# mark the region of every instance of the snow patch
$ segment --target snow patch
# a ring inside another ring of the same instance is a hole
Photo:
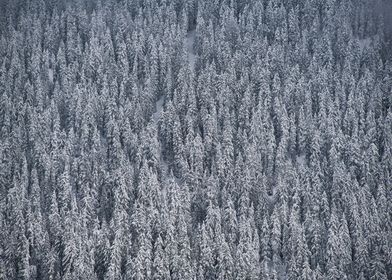
[[[161,153],[159,161],[160,159],[160,168],[163,175],[168,174],[169,170],[168,163],[163,159],[162,152]]]
[[[196,57],[194,49],[194,44],[196,33],[195,29],[191,31],[189,31],[186,37],[185,45],[186,45],[188,57],[188,61],[191,69],[194,70],[195,65]]]
[[[158,127],[158,123],[161,117],[163,111],[164,97],[165,96],[161,96],[156,102],[155,105],[155,111],[152,116],[152,122],[156,125],[154,126]],[[159,144],[159,165],[161,172],[162,175],[165,176],[168,174],[169,170],[169,166],[167,162],[167,161],[164,160],[163,155],[161,144],[158,138]]]
[[[48,70],[48,77],[50,82],[53,83],[53,70],[54,69],[50,68]]]
[[[362,51],[367,48],[369,48],[371,43],[371,39],[369,38],[365,38],[367,39],[362,39],[358,40],[358,43],[361,51]]]
[[[152,118],[153,122],[157,125],[160,118],[161,114],[163,110],[164,96],[161,96],[158,100],[155,105],[155,111],[152,116]]]
[[[300,166],[305,166],[306,162],[306,156],[304,155],[300,155],[302,156],[298,156],[297,159],[297,164]]]

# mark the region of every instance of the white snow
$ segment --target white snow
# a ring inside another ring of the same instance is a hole
[[[156,101],[155,106],[155,111],[152,116],[152,120],[155,126],[158,127],[158,123],[161,116],[163,110],[164,96],[162,96]],[[163,174],[166,174],[167,169],[168,171],[168,166],[167,162],[164,161],[162,156],[161,145],[159,145],[160,164],[162,171]]]
[[[155,111],[152,116],[152,122],[156,125],[154,126],[158,127],[158,123],[161,117],[162,111],[163,113],[164,96],[162,96],[156,101],[155,106]],[[162,150],[160,143],[159,144],[159,163],[161,171],[164,177],[167,173],[168,174],[169,169],[167,161],[166,161],[163,159]]]
[[[300,155],[302,156],[298,156],[297,159],[297,164],[300,166],[305,166],[306,162],[306,156],[304,155]]]
[[[48,71],[48,77],[50,82],[53,83],[53,69],[49,68]]]
[[[163,110],[164,96],[161,96],[158,100],[155,105],[155,111],[152,116],[153,122],[157,125],[160,118],[161,114]]]
[[[168,174],[169,169],[167,161],[164,160],[162,156],[162,152],[160,158],[160,167],[163,175],[164,174]]]
[[[193,31],[188,32],[185,43],[186,45],[188,55],[188,59],[190,66],[190,68],[194,70],[194,69],[196,58],[195,52],[193,47],[195,39],[196,34],[195,30],[191,30]]]
[[[369,47],[371,43],[371,39],[369,38],[365,38],[367,39],[362,39],[358,40],[359,46],[361,51],[365,50],[364,49]]]
[[[163,113],[164,96],[162,96],[156,101],[155,106],[155,111],[152,116],[152,121],[158,128],[158,123],[161,117],[162,111]],[[163,158],[162,148],[160,142],[159,144],[159,163],[161,171],[161,173],[164,177],[165,178],[169,173],[169,165],[167,161]],[[182,184],[181,180],[175,176],[174,175],[174,179],[179,186],[183,185]]]

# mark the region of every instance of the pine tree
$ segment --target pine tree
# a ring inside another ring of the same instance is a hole
[[[159,235],[155,242],[154,255],[152,274],[152,278],[155,280],[159,280],[166,279],[170,278],[170,273],[167,261],[167,257],[164,246],[164,243],[161,236]]]
[[[0,233],[0,278],[9,279],[249,279],[280,279],[387,279],[391,274],[391,208],[388,203],[392,162],[391,66],[387,1],[316,1],[247,1],[165,1],[61,1],[35,0],[31,1],[2,1],[0,12]]]

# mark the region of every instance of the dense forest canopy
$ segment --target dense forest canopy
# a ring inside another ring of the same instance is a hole
[[[0,4],[0,279],[132,279],[177,280],[198,279],[291,279],[317,280],[326,279],[392,279],[392,4],[385,0],[41,0],[2,0]]]

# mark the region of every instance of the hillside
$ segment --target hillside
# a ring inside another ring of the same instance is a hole
[[[389,1],[379,0],[219,0],[5,0],[0,2],[0,279],[161,280],[302,279],[306,280],[337,279],[392,279],[392,33]]]

